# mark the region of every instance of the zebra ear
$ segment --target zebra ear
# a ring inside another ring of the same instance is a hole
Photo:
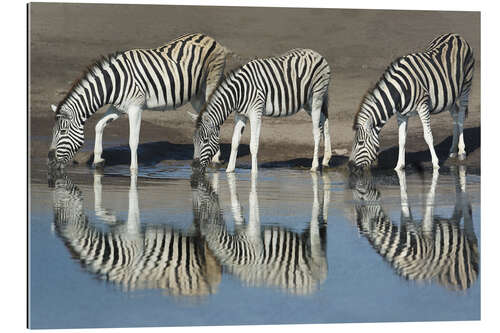
[[[53,104],[51,104],[51,108],[54,113],[57,111],[57,107]]]
[[[196,122],[198,118],[198,115],[188,111],[188,114],[191,118],[193,122]]]
[[[73,115],[69,112],[65,110],[61,109],[60,111],[60,115],[63,117],[69,119],[67,120],[71,120],[73,119]]]

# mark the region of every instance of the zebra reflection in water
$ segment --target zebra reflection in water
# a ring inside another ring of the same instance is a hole
[[[234,232],[230,232],[223,218],[217,193],[205,179],[193,184],[193,202],[200,218],[200,229],[210,249],[214,254],[226,272],[240,279],[246,286],[255,287],[276,287],[286,292],[294,294],[309,294],[317,290],[327,276],[326,243],[327,216],[329,196],[328,177],[324,175],[324,196],[320,198],[318,188],[318,178],[317,174],[312,174],[314,196],[311,221],[308,229],[301,233],[293,231],[285,227],[271,226],[261,226],[257,190],[257,177],[254,173],[251,178],[251,188],[249,196],[249,214],[248,223],[245,223],[236,189],[236,176],[232,174],[227,174],[230,192],[232,211],[235,225]]]
[[[409,280],[426,281],[436,281],[441,285],[452,290],[466,290],[476,281],[479,270],[479,257],[477,239],[473,230],[472,211],[465,189],[465,166],[460,166],[458,170],[453,168],[456,193],[456,201],[453,213],[449,219],[434,215],[434,199],[438,176],[437,172],[433,173],[432,183],[426,199],[422,222],[413,219],[408,201],[405,171],[398,171],[401,195],[401,225],[396,225],[384,211],[380,203],[380,193],[375,186],[372,178],[368,173],[351,177],[351,184],[355,206],[355,218],[360,233],[367,238],[372,246],[392,267],[396,273]],[[463,218],[463,228],[459,227]]]
[[[73,257],[79,261],[84,269],[100,278],[119,285],[126,291],[145,289],[162,289],[166,294],[182,296],[201,296],[215,293],[221,280],[221,269],[200,235],[196,226],[198,218],[195,214],[194,227],[195,231],[191,233],[177,230],[167,225],[141,225],[137,191],[137,174],[132,173],[129,194],[128,221],[118,221],[114,215],[102,207],[102,194],[101,175],[94,175],[94,187],[96,214],[111,225],[109,231],[104,231],[92,224],[84,213],[82,193],[67,176],[63,176],[56,181],[54,195],[54,224],[57,235],[62,239]]]

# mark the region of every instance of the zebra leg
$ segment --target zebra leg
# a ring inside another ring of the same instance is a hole
[[[432,179],[431,187],[426,200],[425,209],[423,216],[422,228],[424,232],[428,233],[432,232],[433,226],[434,209],[435,193],[437,183],[439,174],[438,169],[434,169]]]
[[[396,171],[402,170],[405,166],[405,148],[407,132],[408,122],[408,117],[402,116],[398,114],[397,118],[398,122],[399,132],[399,152],[397,164],[395,168]]]
[[[321,113],[322,99],[319,99],[316,94],[313,98],[313,103],[311,112],[312,124],[313,128],[312,129],[313,133],[314,147],[312,165],[310,171],[315,172],[317,171],[319,165],[319,161],[318,154],[320,142],[321,135],[320,126],[320,119]]]
[[[102,187],[101,180],[103,175],[98,173],[94,173],[94,182],[93,186],[94,192],[94,207],[95,215],[101,219],[107,222],[112,224],[116,223],[117,219],[116,217],[110,210],[103,208],[102,203]]]
[[[322,250],[322,243],[320,229],[320,222],[321,212],[325,207],[320,206],[318,184],[318,177],[317,173],[311,173],[313,189],[313,200],[310,225],[309,229],[311,256],[311,269],[313,276],[317,279],[322,280],[326,277],[327,269],[327,265],[325,256]]]
[[[424,138],[430,150],[433,167],[435,170],[439,170],[439,161],[434,149],[432,132],[430,125],[430,114],[426,103],[421,107],[419,108],[418,113],[420,117],[423,126]]]
[[[402,220],[410,221],[412,220],[412,216],[410,207],[408,201],[406,178],[406,175],[404,170],[403,170],[398,169],[396,172],[399,179],[400,188],[401,206],[401,212]]]
[[[139,140],[142,111],[141,108],[136,106],[132,106],[128,111],[129,121],[129,143],[131,154],[131,162],[130,167],[131,173],[138,170],[137,151]]]
[[[102,119],[98,122],[95,128],[96,136],[95,135],[94,158],[93,163],[95,166],[102,167],[104,164],[105,160],[101,157],[103,149],[102,144],[102,140],[104,128],[110,123],[115,120],[118,119],[121,114],[121,112],[116,109],[112,106],[110,106],[107,111],[104,115]]]
[[[323,203],[322,207],[323,217],[323,223],[326,224],[328,223],[328,211],[330,199],[330,178],[327,172],[322,174],[323,186]]]
[[[240,204],[236,188],[236,177],[234,173],[227,174],[227,177],[231,201],[231,207],[233,215],[233,218],[235,222],[235,227],[241,229],[244,224],[244,217],[243,217],[241,204]]]
[[[322,100],[321,111],[321,128],[323,129],[324,143],[324,155],[322,163],[322,166],[327,167],[329,166],[329,162],[332,155],[331,143],[329,127],[328,101],[327,93],[325,93]]]
[[[234,172],[238,149],[241,138],[246,125],[247,119],[245,116],[240,115],[236,112],[235,119],[236,123],[235,123],[231,147],[231,153],[228,165],[226,171],[228,173]]]
[[[463,100],[461,98],[460,105],[460,109],[458,113],[457,128],[458,126],[458,156],[459,160],[465,160],[466,158],[465,144],[464,142],[463,131],[464,123],[466,115],[466,111],[468,102],[468,97],[464,97]]]
[[[126,226],[127,234],[136,237],[140,235],[140,215],[138,198],[137,187],[137,170],[131,170],[130,182],[129,193],[129,200],[128,217]]]
[[[449,153],[449,158],[453,158],[457,157],[458,143],[458,135],[459,131],[458,122],[458,115],[459,109],[458,111],[458,107],[456,104],[451,107],[450,111],[449,111],[451,116],[453,119],[453,137],[452,142]]]
[[[323,123],[323,128],[324,134],[323,132],[324,138],[324,155],[322,163],[322,166],[327,167],[329,166],[329,162],[331,158],[332,155],[331,142],[329,130],[329,122],[328,117],[325,117]]]
[[[260,244],[261,232],[259,207],[257,189],[256,191],[257,183],[257,173],[252,172],[251,177],[251,190],[249,196],[249,222],[247,228],[247,234],[256,244]]]
[[[261,124],[262,122],[262,113],[259,111],[251,111],[250,114],[251,136],[250,143],[250,147],[252,163],[252,173],[258,173],[258,168],[257,157],[259,144]]]
[[[212,187],[214,192],[218,195],[219,191],[219,174],[218,172],[214,172],[212,176]]]

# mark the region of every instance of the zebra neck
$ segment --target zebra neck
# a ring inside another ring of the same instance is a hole
[[[360,124],[367,121],[371,121],[374,129],[379,132],[388,120],[394,115],[397,110],[401,111],[403,96],[405,92],[403,87],[394,85],[394,73],[395,69],[391,67],[387,70],[371,92],[366,95],[361,106],[360,116],[358,119]]]
[[[209,102],[207,108],[207,114],[209,115],[209,119],[219,128],[229,116],[236,108],[237,104],[238,106],[239,98],[238,89],[233,89],[225,82],[220,85]]]
[[[117,64],[113,62],[115,54],[102,59],[90,66],[74,84],[66,96],[60,104],[60,106],[68,110],[72,110],[81,124],[82,124],[96,112],[100,108],[108,104],[123,103],[126,96],[124,87],[120,87],[120,78],[118,77],[119,69]]]

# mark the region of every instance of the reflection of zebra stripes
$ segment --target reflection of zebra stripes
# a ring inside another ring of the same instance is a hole
[[[231,113],[236,110],[236,123],[233,136],[231,155],[227,171],[231,173],[234,169],[238,145],[248,118],[251,125],[251,137],[252,171],[257,172],[257,156],[262,116],[281,117],[292,115],[303,109],[312,116],[314,143],[314,155],[312,169],[316,170],[318,166],[318,152],[321,132],[324,128],[325,151],[323,165],[327,165],[331,156],[331,151],[328,124],[328,89],[330,77],[330,68],[324,57],[314,51],[306,49],[294,49],[278,57],[253,60],[225,77],[208,102],[205,111],[200,112],[194,137],[195,155],[195,167],[198,163],[204,169],[217,150],[219,137],[219,128]]]
[[[457,184],[457,201],[454,212],[451,218],[447,219],[435,216],[432,211],[434,203],[434,193],[437,181],[437,173],[434,174],[433,183],[428,195],[423,221],[419,223],[412,218],[407,199],[405,175],[400,171],[399,175],[401,188],[402,220],[400,225],[395,225],[384,211],[379,202],[380,194],[370,178],[358,179],[352,194],[358,202],[355,207],[357,224],[361,234],[365,236],[376,251],[387,260],[398,274],[410,280],[430,281],[434,280],[452,290],[463,290],[469,288],[477,279],[479,268],[477,241],[473,229],[470,205],[466,199],[464,190]],[[462,218],[464,222],[463,230],[459,225]],[[465,182],[457,176],[456,183]],[[464,180],[466,173],[461,171]]]
[[[105,232],[92,225],[84,214],[81,193],[68,178],[60,179],[56,185],[54,201],[55,227],[57,234],[63,239],[73,258],[78,259],[85,269],[101,278],[119,285],[126,290],[134,290],[148,288],[162,289],[172,295],[207,295],[215,292],[221,278],[221,269],[199,234],[187,235],[168,226],[140,226],[137,198],[137,191],[135,186],[136,178],[132,177],[129,195],[130,203],[129,210],[129,219],[121,225],[112,226],[111,231]]]
[[[102,162],[102,133],[106,125],[124,113],[129,115],[130,130],[131,168],[137,169],[137,147],[139,136],[142,109],[159,110],[166,110],[178,107],[190,101],[195,109],[199,110],[218,83],[223,71],[228,50],[211,38],[202,34],[189,34],[180,37],[161,47],[154,49],[136,49],[117,53],[103,58],[91,66],[73,86],[62,102],[53,108],[56,114],[56,122],[53,132],[53,139],[49,157],[55,165],[67,164],[84,142],[84,122],[101,107],[108,104],[112,105],[97,125],[94,158],[94,163]]]
[[[397,114],[399,126],[399,156],[396,169],[402,169],[405,165],[405,148],[408,116],[418,113],[423,125],[425,140],[429,147],[434,168],[439,168],[438,161],[433,144],[433,139],[430,126],[430,115],[449,110],[454,122],[453,140],[449,155],[453,157],[458,154],[460,159],[465,159],[465,145],[463,139],[463,125],[468,109],[468,101],[472,83],[474,60],[472,50],[463,38],[455,34],[446,34],[438,37],[432,41],[424,52],[411,54],[398,59],[391,64],[371,92],[366,95],[355,118],[354,125],[356,132],[352,147],[351,162],[358,166],[368,166],[375,161],[379,145],[379,132],[392,115]]]
[[[321,282],[325,280],[327,274],[326,247],[326,221],[328,194],[325,190],[325,198],[320,205],[318,196],[316,174],[313,175],[314,179],[315,192],[312,217],[309,229],[303,233],[299,233],[280,227],[265,227],[261,228],[256,187],[256,180],[253,176],[249,202],[249,223],[245,224],[235,189],[235,177],[231,173],[228,177],[230,188],[233,213],[236,231],[232,233],[228,231],[219,207],[217,195],[204,195],[205,203],[198,203],[197,208],[205,218],[200,221],[200,227],[209,247],[224,268],[230,273],[236,276],[246,284],[250,286],[261,286],[278,287],[288,292],[298,294],[307,294],[316,290]],[[200,202],[201,197],[198,193],[193,202]]]

